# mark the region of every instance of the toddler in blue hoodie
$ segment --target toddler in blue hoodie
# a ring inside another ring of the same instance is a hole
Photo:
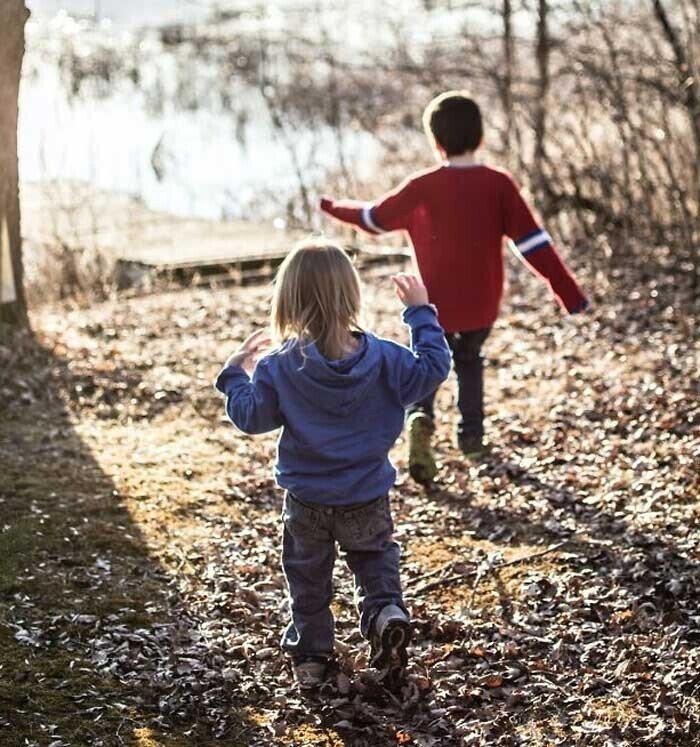
[[[395,540],[388,493],[397,475],[387,455],[403,428],[405,408],[431,394],[449,373],[451,361],[449,348],[423,285],[411,274],[394,276],[397,295],[406,307],[402,317],[411,330],[411,349],[360,328],[362,299],[360,281],[351,260],[340,247],[321,241],[303,243],[290,252],[277,273],[270,321],[278,347],[263,356],[271,340],[262,330],[250,336],[225,364],[215,384],[226,397],[226,414],[243,433],[256,434],[281,428],[274,476],[284,490],[282,565],[289,589],[291,619],[282,636],[282,648],[291,655],[295,679],[301,688],[312,688],[323,682],[334,644],[334,619],[330,608],[336,542],[354,577],[361,632],[370,642],[370,664],[380,671],[380,679],[392,689],[402,683],[410,635],[409,614],[403,602],[399,570],[400,547]]]

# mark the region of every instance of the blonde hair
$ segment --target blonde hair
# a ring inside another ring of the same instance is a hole
[[[309,239],[295,246],[282,263],[276,275],[272,302],[271,317],[272,331],[278,342],[293,340],[301,342],[313,342],[324,357],[331,359],[338,359],[348,352],[348,338],[353,330],[360,330],[359,324],[362,302],[360,280],[349,256],[338,246],[320,239]]]

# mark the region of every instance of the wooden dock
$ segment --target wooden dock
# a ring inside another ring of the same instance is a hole
[[[276,229],[272,224],[259,224],[238,220],[217,221],[182,217],[150,210],[138,200],[127,195],[98,191],[90,185],[73,182],[22,185],[21,196],[23,238],[30,251],[62,247],[78,252],[98,253],[118,261],[122,286],[137,284],[145,274],[163,274],[189,282],[209,282],[213,279],[242,284],[269,278],[297,240],[303,237],[304,233]],[[410,255],[405,248],[386,245],[373,246],[355,249],[360,266],[383,262],[405,262]]]

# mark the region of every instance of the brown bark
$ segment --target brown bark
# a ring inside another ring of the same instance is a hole
[[[515,50],[515,39],[513,29],[513,0],[502,0],[501,5],[503,65],[504,71],[502,79],[498,81],[504,116],[504,124],[502,142],[507,164],[510,169],[516,169],[518,173],[526,173],[526,156],[523,150],[522,134],[516,116],[514,88],[516,77],[515,73],[517,65]]]
[[[24,27],[29,14],[23,0],[0,0],[0,233],[6,221],[17,301],[0,304],[0,321],[20,324],[26,322],[26,306],[22,278],[22,252],[21,241],[17,142],[18,100],[22,60],[24,53]]]
[[[505,124],[503,138],[503,147],[510,158],[511,138],[513,126],[513,97],[512,93],[513,77],[513,55],[514,57],[512,26],[512,9],[511,0],[503,0],[502,5],[503,37],[504,73],[502,88],[502,103],[504,111]]]
[[[534,179],[540,205],[545,213],[547,211],[546,196],[547,192],[545,180],[544,169],[547,156],[546,150],[547,122],[547,102],[550,85],[550,41],[548,23],[549,7],[548,0],[538,0],[536,55],[537,69],[538,73],[534,130],[535,143],[534,148]]]

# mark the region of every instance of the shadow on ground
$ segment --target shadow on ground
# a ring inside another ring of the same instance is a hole
[[[0,343],[0,450],[2,464],[0,488],[0,743],[6,747],[33,745],[171,746],[205,744],[213,733],[225,740],[221,744],[239,745],[246,726],[245,715],[234,706],[235,683],[226,677],[226,652],[202,644],[191,615],[178,594],[171,574],[149,552],[147,543],[111,479],[100,468],[92,452],[76,432],[73,421],[79,414],[68,407],[82,383],[71,375],[70,362],[43,346],[31,333],[13,333]],[[193,658],[206,667],[207,679],[200,678]]]

